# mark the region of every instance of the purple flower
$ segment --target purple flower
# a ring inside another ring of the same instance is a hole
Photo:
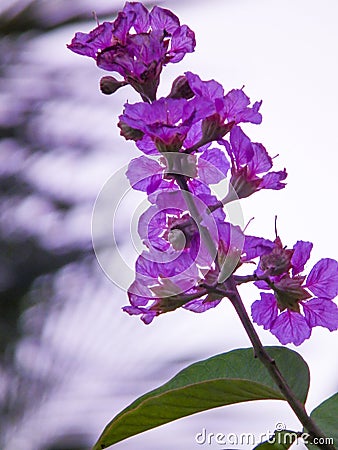
[[[262,117],[259,111],[262,102],[255,102],[251,108],[250,105],[250,100],[243,91],[242,89],[233,89],[225,95],[222,85],[214,80],[202,81],[199,76],[190,72],[186,72],[185,75],[191,89],[195,96],[195,101],[198,101],[200,105],[204,104],[204,110],[200,115],[209,116],[216,113],[219,115],[220,121],[224,122],[237,124],[245,122],[249,122],[257,124],[261,124]]]
[[[141,94],[145,100],[155,100],[160,75],[163,66],[170,62],[176,63],[180,61],[186,53],[193,52],[195,47],[195,35],[186,25],[181,26],[178,18],[169,10],[155,6],[150,13],[140,2],[126,2],[124,9],[120,12],[114,22],[104,22],[89,33],[77,33],[68,48],[76,53],[94,58],[99,67],[109,71],[114,71],[118,73]]]
[[[128,291],[130,305],[123,308],[126,313],[140,316],[145,323],[149,323],[158,315],[182,307],[193,312],[201,313],[217,306],[225,295],[221,293],[209,292],[206,286],[219,286],[243,264],[271,252],[275,243],[253,236],[245,236],[239,227],[225,221],[224,212],[217,210],[210,214],[206,213],[206,204],[212,204],[211,196],[200,195],[195,198],[201,224],[209,233],[216,246],[214,255],[210,255],[210,250],[205,244],[200,234],[200,228],[187,211],[184,198],[181,191],[177,190],[172,192],[163,192],[157,195],[157,203],[150,207],[141,217],[139,223],[139,233],[149,250],[142,253],[136,263],[136,278]],[[268,317],[270,312],[264,312]]]
[[[187,153],[192,153],[205,150],[212,141],[218,141],[238,123],[244,122],[261,123],[261,115],[258,111],[261,103],[255,103],[251,108],[249,98],[240,90],[233,90],[225,96],[223,87],[216,80],[203,81],[195,74],[187,72],[184,77],[180,77],[180,84],[184,94],[181,98],[178,94],[179,88],[175,89],[175,95],[160,99],[149,105],[139,103],[132,105],[126,104],[124,112],[120,117],[119,127],[121,128],[121,134],[127,139],[132,139],[136,141],[139,148],[147,154],[154,154],[157,150],[161,152],[168,151],[179,151]],[[183,83],[187,82],[188,86]]]
[[[148,325],[154,318],[160,314],[174,310],[186,303],[193,297],[205,294],[204,290],[197,285],[200,278],[198,270],[188,253],[182,253],[178,255],[174,252],[168,251],[166,252],[143,252],[139,257],[136,263],[136,278],[128,290],[130,306],[126,306],[122,309],[131,315],[141,315],[141,320]]]
[[[262,117],[259,111],[262,102],[257,102],[250,108],[250,100],[243,91],[242,89],[235,89],[224,95],[224,90],[222,86],[214,80],[203,81],[196,75],[187,71],[185,75],[191,90],[196,95],[190,102],[196,105],[197,117],[202,120],[200,124],[203,136],[203,142],[205,143],[221,139],[234,125],[245,122],[250,122],[256,124],[261,123]]]
[[[274,249],[275,245],[272,241],[259,237],[252,236],[246,235],[245,237],[243,249],[242,261],[249,262],[256,258],[270,253]]]
[[[256,301],[252,305],[252,314],[253,320],[276,336],[282,344],[292,343],[299,345],[310,337],[312,328],[316,326],[326,327],[331,331],[338,329],[338,307],[332,300],[338,295],[338,262],[331,259],[321,259],[312,269],[307,278],[300,275],[310,255],[312,247],[311,242],[298,241],[292,250],[285,249],[278,237],[272,250],[262,256],[256,274],[265,280],[255,283],[260,289],[271,289],[273,293],[261,293],[261,299]]]
[[[215,242],[218,240],[218,224],[225,219],[225,215],[223,211],[219,209],[215,210],[212,214],[208,213],[209,207],[217,202],[217,198],[208,194],[201,194],[192,196],[199,216],[200,226],[196,221],[189,213],[182,191],[177,190],[169,192],[160,192],[156,198],[156,203],[143,213],[139,220],[138,232],[145,245],[153,252],[166,252],[170,250],[172,252],[188,252],[191,258],[198,267],[211,267],[216,254],[210,254],[210,250],[200,235],[200,227],[206,228]]]
[[[229,164],[223,152],[217,148],[205,150],[197,159],[195,155],[177,154],[166,153],[159,161],[142,156],[134,159],[130,162],[126,173],[131,185],[134,189],[146,192],[150,194],[158,190],[174,190],[179,189],[175,177],[176,174],[189,178],[187,182],[193,193],[198,193],[202,191],[199,188],[201,184],[205,186],[204,193],[210,192],[208,184],[216,184],[226,177],[229,168]]]
[[[119,118],[119,126],[121,130],[121,134],[129,140],[130,129],[139,131],[144,135],[150,137],[158,151],[162,152],[179,151],[181,148],[184,140],[188,133],[193,122],[194,111],[192,107],[186,99],[180,99],[162,98],[150,104],[146,103],[125,104],[124,112]]]
[[[269,189],[278,190],[285,187],[285,183],[282,182],[287,176],[286,170],[275,172],[269,172],[272,167],[272,160],[263,145],[259,143],[252,143],[248,137],[244,133],[239,126],[234,126],[230,133],[230,142],[223,140],[223,143],[231,160],[231,178],[230,183],[238,198],[244,198],[262,189]]]

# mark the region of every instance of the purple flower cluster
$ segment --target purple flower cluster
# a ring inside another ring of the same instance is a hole
[[[175,63],[180,61],[186,53],[193,52],[196,44],[194,33],[185,25],[181,26],[178,18],[169,10],[156,6],[149,12],[140,2],[126,2],[124,9],[120,12],[114,22],[103,22],[88,34],[77,32],[68,48],[78,54],[94,58],[98,66],[104,70],[116,72],[122,76],[125,81],[121,83],[115,80],[115,90],[126,83],[130,84],[147,102],[155,99],[161,72],[163,66],[170,62]]]
[[[127,171],[127,176],[133,188],[147,193],[150,206],[139,219],[138,232],[146,248],[136,261],[136,277],[128,291],[130,304],[122,309],[131,315],[138,315],[147,324],[160,314],[182,307],[193,312],[203,312],[218,305],[224,297],[230,297],[228,279],[240,285],[244,280],[253,281],[262,291],[261,298],[252,304],[252,317],[256,323],[271,331],[283,344],[292,343],[299,345],[310,336],[312,327],[323,326],[332,331],[338,329],[338,308],[332,300],[338,294],[338,263],[331,259],[321,259],[306,277],[302,274],[312,248],[312,243],[298,241],[292,250],[284,248],[279,238],[273,242],[265,238],[245,235],[241,229],[228,221],[222,207],[233,200],[247,197],[263,189],[279,190],[285,188],[286,170],[272,171],[272,159],[262,144],[251,141],[241,128],[245,123],[260,124],[262,120],[260,109],[262,101],[252,103],[242,89],[234,89],[225,94],[223,86],[214,80],[204,81],[196,74],[188,72],[174,80],[170,93],[166,97],[156,98],[162,67],[170,62],[179,62],[185,54],[194,51],[195,43],[194,33],[185,25],[181,26],[177,17],[168,10],[155,6],[150,12],[140,3],[128,1],[114,22],[104,22],[88,34],[77,33],[68,47],[74,52],[94,58],[100,68],[120,74],[124,80],[119,81],[112,77],[105,77],[100,81],[103,93],[112,93],[125,84],[129,84],[141,95],[143,102],[132,104],[126,103],[118,124],[122,136],[134,142],[143,155],[131,161]],[[230,186],[227,194],[220,202],[209,187],[227,178]],[[255,273],[245,277],[237,275],[237,268],[256,261],[257,266]]]
[[[279,238],[277,238],[271,251],[261,257],[256,273],[260,280],[255,283],[259,288],[273,291],[273,293],[261,293],[261,299],[254,302],[252,306],[252,317],[256,323],[271,331],[279,340],[282,344],[293,343],[298,346],[306,339],[310,337],[312,328],[316,326],[326,327],[331,331],[338,329],[338,309],[336,304],[331,300],[338,295],[338,262],[332,259],[322,259],[316,263],[307,277],[301,274],[312,250],[312,242],[297,241],[292,250],[284,248]]]

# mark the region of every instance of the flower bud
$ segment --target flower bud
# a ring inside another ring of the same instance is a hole
[[[135,129],[131,127],[122,121],[119,121],[118,126],[121,130],[120,134],[127,140],[132,140],[136,141],[142,139],[144,135],[142,131]]]
[[[106,76],[101,78],[100,83],[100,89],[102,93],[106,95],[110,95],[114,93],[121,87],[126,85],[128,84],[124,81],[119,81],[115,78],[111,76]]]
[[[188,82],[185,76],[178,76],[174,81],[172,85],[171,91],[168,97],[171,98],[178,99],[185,98],[183,99],[188,99],[193,98],[194,94],[190,87]]]

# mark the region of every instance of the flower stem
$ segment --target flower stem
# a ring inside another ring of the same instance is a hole
[[[224,282],[226,289],[224,293],[231,302],[234,307],[251,342],[254,349],[255,355],[267,369],[271,377],[275,382],[299,420],[302,424],[309,434],[311,439],[321,439],[324,443],[316,445],[323,450],[335,450],[335,446],[326,443],[329,441],[316,424],[307,413],[303,403],[299,401],[281,373],[274,359],[271,358],[264,348],[262,343],[248,315],[237,288],[233,275]]]

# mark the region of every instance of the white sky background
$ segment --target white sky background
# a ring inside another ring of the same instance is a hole
[[[287,188],[282,191],[261,192],[242,202],[245,222],[254,217],[249,233],[273,239],[274,233],[274,215],[278,214],[278,230],[284,244],[292,247],[298,239],[315,242],[308,270],[322,257],[337,258],[336,219],[337,190],[336,181],[338,140],[337,135],[338,66],[337,62],[338,24],[338,5],[336,0],[324,0],[320,4],[313,0],[262,0],[212,1],[204,2],[164,2],[160,4],[173,10],[183,24],[189,25],[196,33],[197,44],[195,54],[187,55],[182,62],[164,69],[160,93],[167,93],[173,78],[187,70],[197,73],[205,80],[213,78],[222,83],[226,91],[245,85],[245,91],[252,101],[263,99],[263,122],[261,126],[249,125],[242,127],[252,139],[263,143],[271,155],[280,154],[275,160],[276,171],[286,167],[289,174]],[[249,342],[230,306],[226,303],[202,315],[181,311],[163,315],[146,328],[138,319],[120,313],[120,306],[126,304],[126,295],[118,290],[98,271],[102,278],[101,297],[74,287],[73,297],[80,291],[92,301],[100,297],[102,312],[82,321],[67,342],[68,350],[76,352],[81,339],[75,336],[85,336],[88,350],[86,357],[92,369],[80,372],[68,386],[69,396],[65,395],[66,410],[55,418],[55,430],[67,426],[77,414],[84,413],[90,418],[94,439],[111,417],[138,396],[164,382],[189,363],[233,348],[249,346]],[[228,407],[193,416],[153,430],[116,445],[116,450],[142,449],[155,450],[218,448],[222,446],[201,446],[194,443],[194,436],[204,428],[213,433],[263,433],[281,422],[291,429],[302,429],[285,403],[266,401]],[[333,394],[338,388],[337,375],[338,361],[336,354],[338,335],[319,328],[313,331],[311,339],[296,349],[310,365],[312,379],[307,406],[310,411],[325,398]],[[119,143],[114,126],[116,119],[113,115],[119,112],[126,97],[133,98],[130,92],[120,90],[113,101],[97,94],[96,105],[102,105],[101,111],[91,111],[95,126],[114,140],[113,151]],[[81,166],[90,174],[94,172],[95,190],[117,168],[128,162],[131,156],[138,154],[130,143],[121,143],[123,154],[108,156],[105,148],[101,156],[102,167],[95,167],[85,161]],[[67,28],[67,33],[56,33],[53,45],[61,64],[86,68],[93,62],[66,51],[63,46],[78,29]],[[53,414],[53,404],[46,402],[19,428],[14,449],[28,450],[20,446],[34,427]],[[92,67],[87,78],[86,89],[97,89],[95,82],[103,72]],[[257,289],[244,287],[242,291],[247,307],[259,297]],[[259,328],[259,333],[265,345],[279,345],[274,337]],[[75,106],[73,119],[64,125],[71,136],[71,126],[82,120]],[[51,324],[47,325],[46,337],[60,345]],[[94,382],[97,377],[109,388],[109,395]],[[86,92],[78,93],[85,109]],[[100,399],[94,406],[88,392]],[[47,176],[41,183],[53,183]],[[63,318],[73,312],[66,310]]]

